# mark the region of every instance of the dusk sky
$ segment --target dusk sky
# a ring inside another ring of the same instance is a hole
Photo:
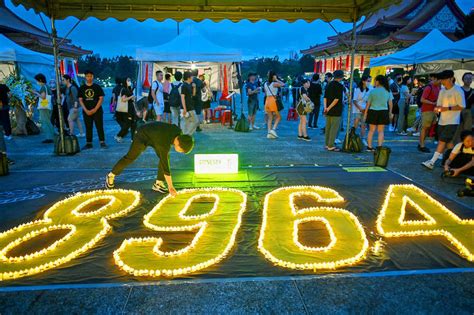
[[[329,25],[322,21],[316,21],[309,23],[302,21],[291,23],[284,21],[273,22],[262,21],[255,23],[244,21],[236,23],[225,21],[217,23],[208,20],[198,23],[187,20],[180,23],[180,30],[190,27],[194,27],[201,31],[205,37],[222,46],[241,50],[245,59],[264,56],[271,57],[277,55],[282,59],[288,58],[290,52],[307,48],[311,45],[324,42],[328,36],[336,35]],[[122,22],[112,19],[101,21],[94,18],[89,18],[81,23],[70,36],[74,43],[101,55],[109,57],[119,55],[127,55],[134,56],[137,48],[149,47],[162,44],[177,36],[177,23],[171,19],[163,22],[148,20],[141,22],[129,19]],[[13,6],[10,0],[6,0],[7,7],[24,19],[43,29],[40,18],[32,10],[28,11],[21,6],[17,7]],[[76,18],[68,18],[57,23],[59,35],[64,36],[76,22]],[[469,12],[472,7],[472,0],[457,0],[456,2],[465,13]],[[337,20],[332,22],[336,29],[341,32],[350,29],[350,24]]]

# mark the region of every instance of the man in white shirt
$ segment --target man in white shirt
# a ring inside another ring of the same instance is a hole
[[[454,145],[452,142],[458,126],[460,123],[461,110],[465,108],[465,103],[464,94],[461,88],[454,84],[454,72],[451,70],[446,70],[438,74],[438,78],[444,87],[440,92],[437,100],[437,104],[434,111],[441,114],[438,123],[438,145],[436,151],[431,159],[421,163],[429,169],[433,169],[435,163],[443,154],[445,148],[452,149]]]
[[[156,121],[161,121],[164,111],[164,104],[163,83],[162,85],[163,77],[163,73],[161,70],[157,71],[156,71],[155,75],[157,80],[152,82],[152,87],[151,91],[153,100],[153,107],[156,114]]]

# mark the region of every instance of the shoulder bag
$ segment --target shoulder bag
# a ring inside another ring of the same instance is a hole
[[[127,113],[128,111],[128,101],[123,101],[122,98],[122,94],[123,88],[120,92],[119,96],[117,100],[117,104],[116,111],[118,112]]]
[[[267,81],[267,88],[271,95],[275,97],[277,108],[277,109],[279,112],[283,110],[284,109],[284,105],[280,95],[274,95]]]

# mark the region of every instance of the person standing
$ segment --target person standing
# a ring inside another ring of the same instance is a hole
[[[337,152],[341,150],[335,146],[335,141],[340,127],[342,111],[343,111],[343,103],[344,91],[345,89],[341,82],[344,76],[343,70],[336,70],[334,73],[334,79],[328,83],[325,91],[324,98],[324,114],[326,115],[325,138],[325,148],[329,151],[335,151]]]
[[[269,71],[268,81],[265,83],[264,88],[266,96],[265,105],[265,111],[267,114],[267,138],[272,139],[278,138],[276,130],[281,119],[280,113],[278,109],[277,102],[278,89],[285,86],[285,83],[279,80],[276,73],[272,70],[273,71]],[[274,120],[273,126],[271,125]]]
[[[120,112],[118,106],[116,109],[115,115],[118,122],[121,128],[117,135],[114,137],[116,141],[120,143],[123,142],[123,139],[127,134],[130,129],[131,133],[131,139],[133,140],[134,135],[136,127],[136,113],[134,103],[135,97],[133,93],[132,83],[130,78],[127,78],[122,84],[122,88],[119,93],[119,97],[121,101],[127,104],[126,110],[122,109]]]
[[[153,100],[153,106],[156,116],[156,121],[161,121],[164,113],[164,96],[163,91],[164,93],[162,81],[163,81],[163,73],[161,70],[157,70],[155,74],[156,76],[156,80],[152,82],[151,92]]]
[[[212,98],[213,96],[208,83],[204,80],[204,76],[202,76],[203,81],[203,86],[201,92],[201,98],[203,109],[203,117],[204,123],[208,123],[207,124],[211,123],[211,104]]]
[[[368,78],[367,76],[363,76],[357,87],[354,89],[354,93],[352,111],[354,118],[354,128],[356,129],[360,127],[361,128],[360,135],[364,143],[364,145],[368,145],[365,139],[366,133],[366,123],[364,119],[364,114],[366,106],[369,93],[369,90],[367,86]]]
[[[74,130],[76,123],[80,132],[79,137],[84,137],[84,131],[80,119],[80,113],[78,96],[79,90],[76,83],[72,79],[69,75],[65,74],[63,77],[63,83],[66,87],[64,95],[65,99],[65,104],[67,105],[69,114],[68,117],[69,131],[71,135],[74,135]]]
[[[438,125],[438,146],[432,158],[422,163],[422,165],[431,170],[433,169],[436,161],[443,155],[445,148],[452,149],[453,147],[453,140],[459,124],[460,124],[461,112],[465,107],[465,101],[464,92],[461,87],[454,84],[454,72],[451,70],[446,70],[437,75],[440,80],[442,85],[446,88],[440,90],[436,106],[434,111],[440,114]]]
[[[299,140],[310,141],[312,139],[308,136],[307,131],[307,113],[305,112],[301,113],[297,111],[299,115],[298,138]],[[299,90],[300,101],[306,103],[304,104],[311,102],[311,100],[308,94],[308,90],[310,87],[310,81],[306,79],[301,80],[301,86]]]
[[[437,120],[437,115],[434,111],[436,105],[440,90],[440,82],[438,79],[436,74],[430,74],[431,81],[423,90],[421,98],[421,122],[422,126],[421,128],[419,142],[418,146],[418,150],[425,153],[430,153],[430,151],[425,145],[425,140],[432,126]]]
[[[169,159],[169,153],[171,148],[174,144],[175,151],[186,154],[190,152],[194,145],[194,141],[192,137],[188,135],[183,135],[180,129],[175,125],[162,122],[152,122],[139,127],[127,154],[120,159],[114,166],[112,170],[106,177],[105,184],[108,189],[114,188],[115,181],[115,177],[121,174],[126,167],[133,162],[145,151],[147,147],[152,147],[159,159],[157,177],[152,189],[157,192],[164,193],[168,192],[174,197],[177,193],[174,187],[171,175]]]
[[[86,83],[79,88],[79,102],[83,110],[83,117],[86,130],[86,145],[81,149],[84,150],[90,149],[94,146],[92,145],[93,133],[93,125],[95,124],[101,148],[107,148],[105,141],[105,137],[103,123],[103,112],[102,105],[104,97],[104,91],[98,84],[94,83],[94,75],[92,71],[86,69],[85,74]]]
[[[369,125],[369,130],[367,142],[367,151],[372,152],[376,150],[373,147],[373,136],[376,130],[378,135],[378,146],[381,147],[384,141],[384,132],[385,126],[390,124],[390,117],[393,108],[393,97],[389,87],[388,81],[386,77],[382,75],[378,75],[375,79],[375,88],[370,91],[367,100],[367,104],[364,113],[364,119]]]
[[[390,131],[395,131],[397,128],[397,124],[399,112],[399,105],[398,105],[400,97],[400,86],[402,82],[402,75],[399,74],[395,76],[395,80],[389,85],[390,90],[393,96],[393,103],[391,124],[389,130]]]
[[[12,135],[12,130],[9,112],[10,111],[9,102],[9,96],[10,90],[7,85],[3,84],[0,84],[0,123],[3,127],[4,133],[4,137],[7,141],[12,139],[11,133]]]
[[[171,85],[169,100],[171,115],[172,124],[174,124],[179,127],[180,125],[180,109],[182,109],[181,92],[181,88],[183,84],[182,79],[183,75],[180,71],[176,71],[174,75],[175,81]]]
[[[171,123],[171,112],[169,102],[169,95],[171,88],[171,74],[166,72],[165,76],[165,80],[163,84],[163,88],[164,108],[163,121],[168,122],[166,123]]]
[[[257,112],[259,108],[258,94],[261,89],[256,81],[256,73],[249,73],[248,78],[246,85],[246,89],[248,98],[247,97],[248,111],[248,118],[250,127],[250,130],[256,129],[256,130],[260,129],[255,125],[255,120]]]
[[[319,74],[315,73],[312,77],[308,91],[308,95],[311,101],[314,105],[313,111],[309,114],[308,127],[310,129],[314,128],[318,128],[318,121],[321,104],[322,87],[319,78],[320,80]]]
[[[122,88],[122,79],[116,76],[115,81],[116,84],[112,91],[112,97],[111,97],[109,109],[110,113],[114,113],[117,105],[118,97]]]
[[[193,76],[191,72],[188,71],[184,73],[183,78],[184,81],[181,87],[181,100],[183,108],[182,114],[184,123],[183,133],[189,135],[193,135],[196,130],[199,124],[194,105],[193,92],[193,85],[192,87],[193,80]]]
[[[203,82],[198,76],[198,70],[196,69],[192,72],[193,78],[192,84],[193,98],[193,102],[197,120],[196,123],[197,124],[196,131],[200,132],[201,130],[200,125],[202,121],[202,92]]]
[[[460,135],[462,131],[471,131],[473,127],[473,113],[474,93],[473,89],[470,87],[472,83],[472,72],[467,72],[463,74],[462,79],[463,83],[462,87],[461,87],[464,93],[465,103],[466,107],[461,112],[461,121],[454,139],[457,143],[460,139]]]
[[[35,79],[40,88],[34,93],[38,98],[38,107],[40,118],[41,128],[45,136],[45,140],[42,141],[42,143],[53,143],[54,133],[54,128],[51,122],[51,118],[52,104],[51,102],[52,94],[49,88],[46,84],[46,78],[42,73],[35,75]]]
[[[399,113],[397,123],[398,131],[398,135],[406,136],[407,134],[405,127],[405,123],[409,107],[410,96],[410,92],[408,86],[411,82],[411,78],[408,76],[403,77],[399,92],[400,97],[398,103]]]

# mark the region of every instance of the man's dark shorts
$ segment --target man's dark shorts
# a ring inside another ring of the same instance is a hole
[[[258,100],[250,100],[249,98],[248,103],[248,114],[249,116],[253,116],[257,113],[259,105],[258,102]]]
[[[438,125],[438,139],[443,142],[448,143],[452,142],[453,139],[457,129],[458,125]]]

